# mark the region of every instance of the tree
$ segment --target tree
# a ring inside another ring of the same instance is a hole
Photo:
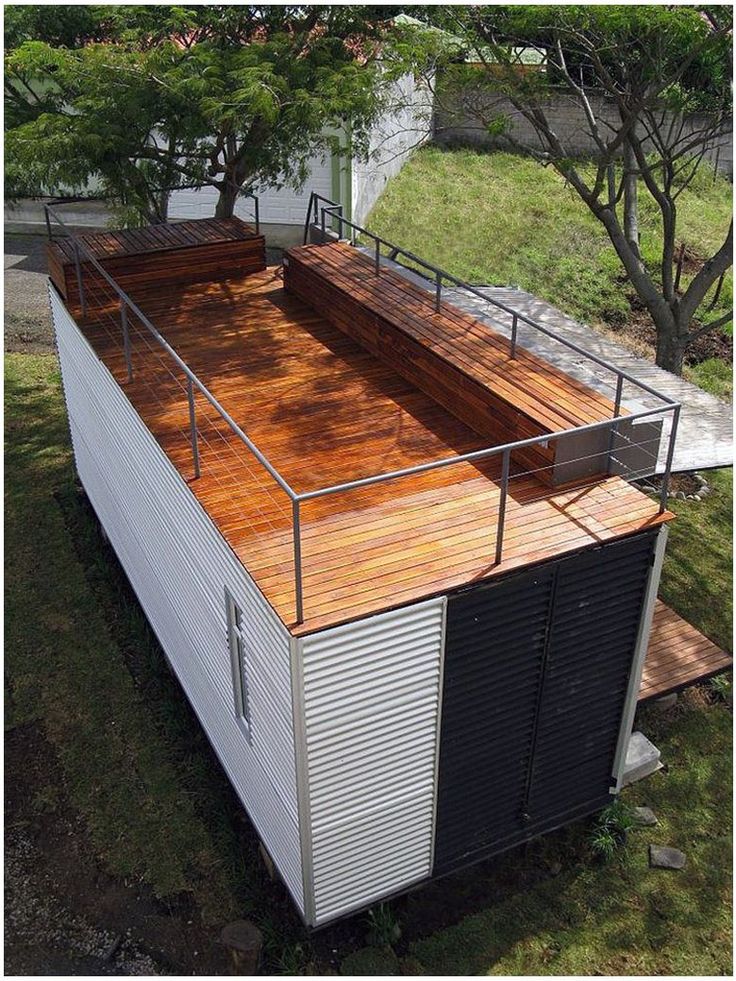
[[[731,11],[727,7],[610,6],[435,7],[428,15],[444,34],[434,33],[435,45],[419,45],[419,68],[434,70],[444,63],[443,88],[437,99],[466,118],[472,117],[492,133],[557,170],[607,232],[632,285],[656,326],[656,363],[680,374],[688,344],[727,323],[731,313],[698,320],[708,294],[732,263],[732,225],[720,248],[706,260],[685,287],[676,270],[678,198],[693,180],[708,152],[731,139]],[[583,125],[593,143],[592,166],[581,163],[549,119],[550,98],[565,99],[577,107]],[[659,210],[663,246],[656,259],[641,254],[638,225],[638,194],[643,188],[652,196]],[[534,140],[515,139],[509,123],[509,109],[530,124]],[[530,51],[543,61],[543,70],[529,70],[526,64]]]
[[[238,196],[258,186],[303,183],[308,158],[320,149],[339,147],[336,131],[349,120],[354,150],[364,148],[369,127],[379,110],[388,75],[380,69],[377,56],[392,8],[304,6],[206,6],[147,6],[87,8],[87,17],[75,20],[74,8],[58,8],[51,32],[30,14],[12,18],[6,56],[6,192],[11,198],[66,187],[79,189],[96,180],[103,192],[143,221],[165,221],[170,192],[176,188],[210,186],[218,190],[216,216],[231,216]]]

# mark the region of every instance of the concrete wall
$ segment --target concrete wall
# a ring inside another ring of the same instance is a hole
[[[386,112],[377,123],[371,133],[368,159],[354,161],[352,172],[352,217],[358,224],[363,224],[390,178],[398,174],[414,149],[430,137],[433,129],[433,105],[431,92],[426,86],[416,83],[412,76],[406,75],[396,84]]]
[[[486,119],[496,116],[506,116],[509,121],[509,132],[513,139],[531,147],[541,147],[541,142],[533,127],[511,104],[506,98],[466,89],[459,97],[445,96],[443,107],[437,109],[435,124],[435,140],[448,145],[461,143],[487,147],[509,147],[509,142],[502,136],[491,136],[478,120],[476,113],[481,112]],[[567,151],[572,155],[587,155],[596,150],[581,104],[571,97],[560,94],[545,105],[545,112],[551,127]],[[717,166],[720,173],[733,179],[733,136],[729,133],[708,151],[707,158],[713,167]],[[611,101],[601,97],[592,96],[590,100],[595,116],[603,123],[617,120],[615,108]],[[699,128],[703,122],[702,117],[694,116],[686,124],[686,131]]]

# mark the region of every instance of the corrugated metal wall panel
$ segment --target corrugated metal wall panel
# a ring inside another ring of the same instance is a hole
[[[289,635],[156,442],[104,365],[100,362],[52,289],[51,302],[76,460],[80,477],[168,658],[226,770],[300,909],[304,909],[303,883],[296,783]],[[226,586],[243,610],[252,640],[250,666],[251,746],[237,720],[233,698],[224,591]]]
[[[439,598],[304,637],[299,653],[304,684],[304,718],[315,923],[320,924],[397,891],[429,875],[431,868],[445,599]]]
[[[435,872],[448,872],[605,805],[615,782],[614,765],[624,705],[641,622],[656,533],[648,533],[606,545],[450,598],[448,608],[439,776]]]

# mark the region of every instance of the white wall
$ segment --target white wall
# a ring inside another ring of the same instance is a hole
[[[311,191],[316,191],[328,198],[332,197],[331,163],[329,154],[313,157],[308,165],[309,176],[300,192],[288,187],[278,189],[265,189],[257,192],[259,197],[260,221],[266,224],[304,225]],[[212,186],[196,190],[181,190],[173,193],[170,200],[169,215],[170,219],[213,217],[218,194]],[[236,203],[235,214],[243,219],[252,220],[254,213],[252,199],[241,199]]]
[[[215,751],[300,910],[305,911],[297,797],[289,634],[136,412],[106,367],[95,354],[51,286],[50,297],[77,469],[87,493],[150,622]],[[225,586],[244,612],[248,638],[252,746],[237,720],[234,703],[230,654],[227,641]]]
[[[431,136],[433,108],[431,91],[421,84],[416,84],[412,75],[406,75],[394,86],[388,105],[388,110],[376,124],[371,134],[368,160],[354,160],[352,179],[352,208],[353,220],[362,225],[390,179],[398,174],[415,148]]]
[[[308,920],[318,925],[383,898],[429,876],[432,869],[438,744],[446,599],[441,597],[309,635],[300,642],[297,655],[303,690],[303,731],[307,797],[305,823],[311,843],[305,856]]]

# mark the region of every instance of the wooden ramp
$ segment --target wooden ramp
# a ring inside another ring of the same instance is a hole
[[[715,644],[658,599],[656,605],[639,696],[639,703],[676,691],[723,672],[732,667],[732,657],[720,649]]]

